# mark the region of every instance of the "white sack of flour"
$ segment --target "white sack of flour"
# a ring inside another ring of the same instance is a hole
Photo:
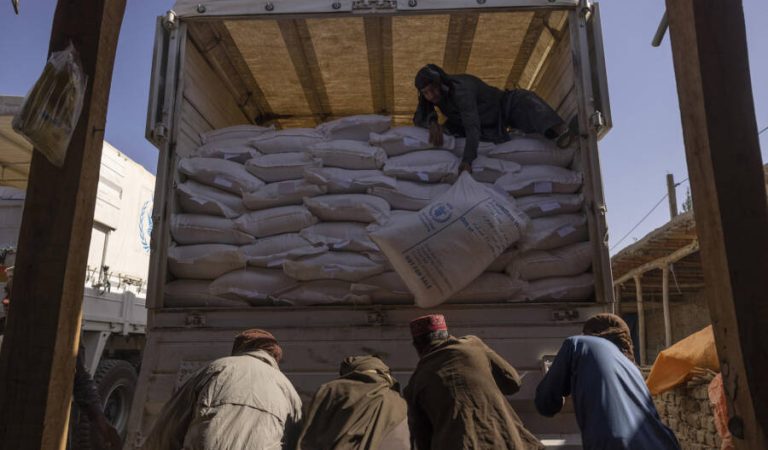
[[[582,242],[551,250],[535,250],[523,253],[513,260],[506,270],[511,277],[526,280],[535,280],[543,278],[575,276],[586,272],[592,266],[592,244],[588,242]]]
[[[178,170],[190,178],[198,182],[239,195],[243,192],[248,192],[257,189],[265,183],[247,171],[242,164],[217,158],[211,158],[193,157],[191,158],[184,158],[179,162]]]
[[[346,221],[370,223],[373,222],[386,222],[389,218],[390,206],[386,200],[375,196],[362,194],[338,194],[336,195],[325,195],[312,198],[306,198],[304,201],[305,206],[317,217],[322,221]]]
[[[371,114],[367,115],[358,115],[348,116],[326,122],[317,126],[316,130],[328,139],[337,140],[348,140],[367,141],[370,133],[382,133],[389,129],[391,125],[391,119],[389,116]]]
[[[171,218],[171,234],[175,242],[182,245],[215,243],[216,244],[228,244],[239,245],[254,243],[254,237],[237,229],[233,220],[224,217],[196,214],[173,214]]]
[[[234,221],[240,230],[259,238],[279,234],[297,232],[316,223],[317,219],[303,206],[282,206],[244,214]]]
[[[553,166],[535,165],[533,166],[522,166],[520,171],[513,173],[507,173],[496,180],[495,184],[506,192],[516,197],[538,194],[549,194],[553,193],[566,194],[571,194],[576,192],[582,187],[582,174],[559,167]]]
[[[309,168],[304,171],[304,179],[310,183],[325,186],[328,193],[332,194],[353,193],[366,193],[367,189],[374,187],[380,187],[395,186],[397,180],[384,174],[381,170],[355,170],[327,167],[321,168]]]
[[[328,250],[327,246],[320,244],[314,244],[302,237],[297,233],[285,233],[258,239],[252,244],[239,247],[249,265],[253,266],[269,268],[282,266],[286,260],[296,259],[307,256],[323,253]]]
[[[403,155],[389,158],[384,166],[383,170],[384,174],[399,179],[434,183],[443,182],[452,182],[456,177],[460,160],[450,152],[443,150],[422,150]]]
[[[368,230],[365,224],[354,222],[322,222],[306,228],[299,233],[301,237],[316,245],[323,245],[333,250],[359,252],[377,252],[378,248],[368,236]]]
[[[208,290],[211,294],[228,298],[241,299],[255,306],[268,305],[272,303],[270,297],[293,288],[298,283],[286,275],[279,269],[248,268],[230,272],[221,276],[211,283]]]
[[[419,150],[431,149],[435,147],[429,141],[429,131],[423,128],[414,126],[401,126],[393,128],[385,133],[371,133],[368,138],[369,144],[383,148],[389,156],[396,156]],[[444,134],[442,149],[451,150],[455,147],[454,137]]]
[[[434,184],[422,183],[403,180],[397,180],[395,186],[376,186],[368,189],[369,194],[382,198],[388,202],[392,208],[411,211],[417,211],[427,206],[430,202],[450,189],[451,185],[446,183]]]
[[[302,179],[306,168],[322,167],[322,160],[312,157],[309,153],[301,152],[287,152],[289,153],[271,154],[267,154],[248,160],[245,164],[245,169],[265,182],[270,183],[280,181]],[[246,191],[249,192],[253,191],[253,189]]]
[[[279,206],[298,205],[302,204],[305,197],[312,197],[324,194],[328,191],[325,186],[310,183],[302,179],[297,180],[289,180],[266,184],[253,192],[243,193],[242,198],[243,205],[251,210],[260,210]]]
[[[349,252],[330,252],[322,254],[285,262],[283,269],[287,275],[297,280],[334,280],[357,281],[386,271],[386,265],[372,260],[361,254]]]
[[[264,154],[268,154],[305,151],[310,146],[322,142],[327,139],[324,134],[314,129],[304,128],[288,128],[290,129],[268,131],[261,134],[249,141],[249,144]]]
[[[380,248],[416,298],[416,305],[425,308],[436,306],[465,287],[489,266],[495,258],[519,239],[527,227],[527,217],[517,209],[509,199],[495,191],[473,180],[470,174],[464,172],[451,189],[413,216],[405,215],[391,220],[371,233],[371,238]]]
[[[377,169],[381,169],[387,159],[387,155],[383,149],[379,147],[372,146],[365,142],[346,140],[334,140],[313,145],[309,148],[309,152],[313,157],[322,160],[323,167],[333,167],[356,170]]]
[[[178,278],[187,279],[208,280],[217,278],[223,274],[236,269],[245,267],[246,263],[244,256],[240,252],[238,246],[221,244],[201,244],[199,245],[173,246],[168,249],[168,268],[172,275]]]
[[[229,218],[235,218],[245,212],[245,208],[240,197],[224,191],[189,180],[176,186],[176,191],[180,207],[184,212],[202,214],[223,216]]]

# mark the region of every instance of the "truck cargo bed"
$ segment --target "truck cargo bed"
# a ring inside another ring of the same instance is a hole
[[[342,358],[358,354],[380,354],[404,386],[417,361],[407,326],[410,319],[431,312],[443,312],[453,335],[478,335],[524,374],[523,390],[509,399],[531,429],[559,448],[578,444],[577,429],[571,407],[552,420],[538,416],[531,400],[541,376],[542,356],[556,354],[564,337],[580,333],[583,321],[592,314],[610,309],[613,301],[597,140],[611,127],[596,4],[588,12],[577,9],[578,2],[567,0],[430,1],[408,2],[314,2],[287,0],[264,5],[234,0],[200,4],[184,0],[177,3],[174,13],[158,19],[146,137],[161,150],[156,191],[148,304],[150,308],[148,339],[129,429],[128,446],[139,446],[163,405],[183,379],[206,362],[228,354],[235,334],[253,327],[269,329],[282,344],[286,356],[281,366],[306,402],[320,384],[335,378]],[[417,103],[413,77],[418,68],[429,62],[441,64],[451,73],[470,72],[503,89],[523,88],[533,90],[551,104],[566,121],[576,117],[580,133],[574,168],[584,174],[585,211],[594,255],[595,297],[592,302],[443,305],[428,311],[411,306],[355,305],[314,307],[166,308],[163,304],[164,285],[172,278],[167,271],[167,251],[172,242],[169,230],[170,216],[178,210],[173,187],[180,182],[177,167],[179,159],[191,155],[200,143],[200,133],[240,124],[272,125],[278,128],[311,127],[331,119],[354,114],[391,114],[394,125],[408,124]]]

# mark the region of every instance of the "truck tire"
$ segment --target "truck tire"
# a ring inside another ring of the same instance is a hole
[[[122,438],[125,438],[131,405],[137,384],[137,375],[133,366],[126,361],[113,359],[105,359],[100,362],[94,377],[107,419],[117,430]]]

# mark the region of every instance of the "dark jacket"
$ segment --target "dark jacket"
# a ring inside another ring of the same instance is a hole
[[[475,76],[464,74],[447,76],[444,82],[449,91],[443,93],[438,104],[434,105],[421,96],[413,119],[414,125],[426,128],[438,118],[435,108],[436,105],[447,119],[444,125],[449,134],[466,137],[463,161],[470,163],[476,158],[479,141],[503,142],[508,140],[501,114],[502,102],[505,92],[487,84]]]
[[[460,338],[451,337],[421,358],[405,392],[412,438],[417,450],[479,450],[544,449],[543,445],[527,430],[505,397],[514,394],[521,388],[521,378],[513,367],[476,337],[469,336]]]

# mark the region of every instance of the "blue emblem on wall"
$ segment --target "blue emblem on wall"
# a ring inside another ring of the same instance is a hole
[[[143,249],[146,253],[150,253],[151,234],[153,226],[152,214],[153,204],[153,200],[147,200],[143,205],[140,212],[139,225],[139,238]]]

